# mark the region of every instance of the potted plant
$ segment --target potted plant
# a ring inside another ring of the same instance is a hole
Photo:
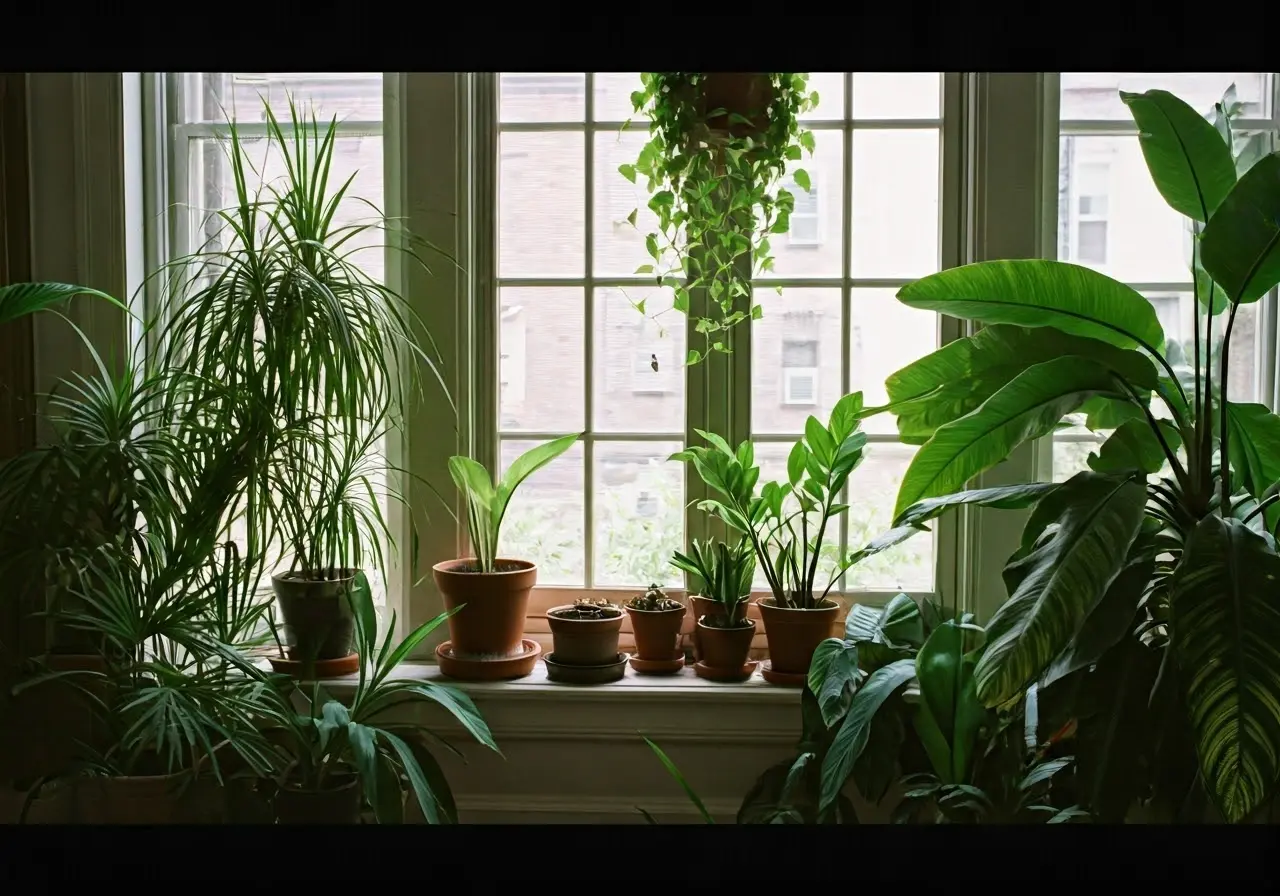
[[[621,608],[604,599],[578,599],[573,604],[553,608],[546,613],[553,638],[553,654],[544,658],[549,679],[581,684],[600,683],[621,679],[625,671],[627,657],[618,651],[618,641],[622,622],[625,617]]]
[[[647,235],[646,244],[653,262],[636,270],[675,290],[674,308],[688,315],[693,292],[706,290],[716,315],[695,320],[696,330],[706,336],[706,350],[690,349],[689,361],[694,364],[707,351],[727,351],[728,332],[736,323],[761,317],[760,305],[741,301],[751,295],[750,282],[754,273],[772,270],[769,236],[787,231],[795,197],[777,186],[789,161],[800,160],[802,151],[814,152],[814,135],[799,126],[799,116],[818,102],[805,73],[681,73],[649,72],[641,74],[641,88],[631,96],[635,110],[649,119],[649,139],[634,163],[621,165],[620,173],[633,183],[644,177],[650,194],[649,208],[657,215],[659,231]],[[800,188],[809,190],[809,178],[802,169],[791,173]]]
[[[337,119],[323,125],[290,103],[288,133],[265,103],[266,141],[287,172],[279,181],[253,184],[251,150],[232,119],[225,145],[234,187],[234,205],[210,216],[208,243],[157,273],[173,313],[157,338],[164,367],[187,373],[210,425],[246,427],[259,437],[241,459],[249,474],[232,512],[243,520],[250,554],[281,558],[271,581],[282,615],[292,672],[330,674],[354,671],[359,662],[352,649],[354,628],[347,598],[359,570],[383,567],[381,544],[389,539],[379,499],[401,500],[381,451],[381,435],[401,426],[408,397],[422,388],[424,368],[444,387],[434,358],[423,349],[431,340],[417,313],[396,289],[371,279],[352,258],[351,248],[366,240],[388,245],[416,264],[422,264],[411,237],[374,209],[357,223],[340,225],[335,217],[351,182],[330,182],[337,139]],[[213,383],[240,396],[239,407],[227,406],[208,393]]]
[[[676,672],[685,666],[684,654],[679,645],[681,629],[687,614],[685,606],[679,601],[669,597],[658,584],[650,584],[645,593],[632,598],[623,606],[631,621],[636,647],[636,655],[630,659],[631,667],[641,674],[656,674]]]
[[[1251,167],[1233,154],[1234,132],[1226,102],[1208,119],[1170,93],[1121,94],[1140,131],[1139,139],[1154,185],[1171,207],[1192,222],[1190,271],[1197,315],[1189,345],[1169,340],[1146,297],[1103,274],[1071,264],[1042,260],[1007,260],[968,265],[918,280],[898,292],[903,304],[982,323],[979,332],[902,370],[889,381],[900,430],[922,444],[903,478],[897,501],[898,531],[909,537],[913,519],[967,502],[1014,506],[1036,503],[1004,575],[1011,595],[986,625],[987,645],[973,670],[973,687],[981,705],[998,708],[1033,685],[1076,708],[1078,776],[1086,783],[1084,805],[1105,823],[1124,821],[1137,808],[1165,819],[1244,821],[1270,805],[1280,773],[1280,632],[1274,607],[1280,557],[1276,551],[1280,419],[1265,406],[1230,399],[1231,337],[1240,309],[1261,299],[1280,282],[1275,249],[1280,153],[1255,156]],[[959,491],[974,476],[995,466],[1026,441],[1049,435],[1066,415],[1079,412],[1088,427],[1110,433],[1084,471],[1043,494],[1044,483],[1008,487],[1002,497],[989,490]]]
[[[721,681],[739,681],[750,677],[757,664],[748,662],[756,623],[745,614],[755,569],[755,558],[750,540],[741,537],[734,545],[716,541],[704,543],[694,539],[688,554],[676,551],[671,561],[674,566],[695,577],[700,596],[714,601],[714,610],[696,620],[702,655],[694,669],[700,677]]]
[[[778,684],[803,685],[815,647],[831,634],[839,615],[839,604],[827,597],[841,576],[866,554],[856,553],[836,562],[827,582],[819,590],[819,566],[830,523],[847,509],[838,499],[851,474],[862,461],[867,438],[859,423],[866,414],[860,393],[852,393],[838,401],[826,426],[810,415],[805,425],[805,436],[793,446],[787,461],[787,481],[757,484],[759,472],[750,442],[745,442],[734,452],[720,436],[699,431],[709,446],[695,446],[672,455],[673,459],[689,461],[718,498],[700,502],[700,506],[742,534],[752,548],[772,594],[758,601],[771,656],[764,675]]]
[[[498,543],[505,514],[516,489],[531,475],[567,451],[581,436],[573,433],[533,447],[514,461],[500,480],[468,456],[451,457],[449,467],[453,481],[465,499],[472,557],[439,562],[433,568],[434,579],[449,612],[450,639],[435,650],[443,671],[452,677],[480,679],[520,677],[531,673],[540,651],[536,642],[522,638],[529,594],[536,583],[537,567],[532,561],[498,557]]]
[[[379,823],[401,823],[405,818],[405,795],[410,792],[427,823],[455,823],[458,813],[445,775],[429,748],[431,740],[440,740],[419,724],[387,720],[388,709],[424,699],[444,708],[475,741],[497,752],[491,732],[469,697],[455,688],[425,680],[391,678],[394,669],[456,609],[441,614],[411,632],[403,641],[394,645],[395,613],[380,640],[368,578],[360,572],[347,592],[359,655],[374,658],[372,668],[360,667],[350,699],[337,700],[317,681],[306,687],[287,675],[265,671],[233,650],[224,653],[256,687],[253,708],[264,721],[267,736],[277,748],[275,815],[281,824],[357,824],[367,804]]]

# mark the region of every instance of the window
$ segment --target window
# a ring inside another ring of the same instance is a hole
[[[782,344],[782,403],[788,405],[816,405],[816,386],[818,367],[818,340],[784,340]]]
[[[1117,89],[1140,91],[1158,87],[1169,90],[1207,114],[1231,84],[1235,84],[1243,115],[1234,125],[1242,136],[1276,131],[1272,76],[1267,73],[1072,73],[1061,73],[1059,192],[1059,258],[1096,268],[1132,286],[1150,299],[1168,339],[1190,346],[1192,324],[1196,319],[1190,272],[1190,222],[1171,210],[1153,186],[1130,115],[1117,96]],[[1272,356],[1274,336],[1264,343],[1258,315],[1273,315],[1274,297],[1240,309],[1234,326],[1228,388],[1234,401],[1272,401],[1271,373],[1260,360]],[[1077,425],[1061,430],[1053,439],[1053,479],[1060,481],[1087,467],[1087,457],[1106,438]]]
[[[500,399],[504,406],[520,406],[525,399],[526,343],[525,318],[521,305],[504,306],[500,311],[501,326],[499,347],[500,355],[499,375]]]
[[[248,174],[251,190],[255,176],[274,183],[286,174],[277,152],[267,152],[264,98],[288,133],[288,100],[295,100],[302,115],[313,111],[321,122],[336,116],[339,123],[330,176],[330,191],[353,178],[335,215],[335,227],[349,225],[369,218],[368,204],[381,209],[384,204],[382,127],[383,81],[381,73],[220,73],[200,72],[169,76],[168,116],[172,139],[168,146],[169,189],[173,210],[168,216],[169,256],[175,258],[199,248],[209,240],[221,241],[220,228],[210,213],[226,207],[234,198],[234,182],[223,141],[228,136],[227,117],[233,115],[258,171]],[[365,273],[377,280],[385,279],[385,261],[378,232],[366,232],[347,244]],[[387,589],[382,576],[369,569],[376,604],[386,605]],[[244,532],[243,526],[233,526],[233,532]]]
[[[821,241],[820,189],[818,176],[811,172],[810,188],[806,190],[798,185],[793,179],[783,185],[794,196],[794,207],[790,217],[787,244],[794,247],[816,247]]]

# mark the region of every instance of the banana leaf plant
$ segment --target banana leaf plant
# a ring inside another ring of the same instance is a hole
[[[829,593],[842,576],[863,555],[855,554],[836,564],[824,586],[819,587],[820,562],[831,524],[849,507],[839,499],[851,474],[862,463],[867,437],[860,429],[861,419],[868,414],[860,392],[844,396],[836,404],[825,427],[814,415],[806,421],[804,437],[793,446],[788,457],[786,481],[758,484],[760,473],[750,441],[743,441],[734,452],[720,435],[695,430],[709,445],[694,446],[673,454],[670,459],[689,462],[718,498],[699,501],[698,508],[724,521],[729,528],[748,537],[778,608],[813,609],[824,606]]]
[[[265,723],[267,735],[280,749],[276,770],[278,786],[320,791],[345,772],[358,776],[364,797],[380,824],[403,823],[406,791],[411,792],[428,823],[457,823],[457,810],[447,779],[430,747],[438,744],[461,758],[459,750],[421,724],[386,717],[389,711],[426,700],[445,709],[476,742],[500,753],[489,728],[470,698],[455,688],[429,681],[393,678],[392,673],[418,645],[460,608],[444,612],[410,632],[400,643],[394,644],[395,612],[379,641],[377,614],[367,576],[359,572],[348,595],[355,623],[357,652],[372,663],[368,669],[362,664],[349,701],[335,699],[318,681],[307,686],[286,675],[265,670],[233,650],[223,647],[223,652],[256,687],[254,706]]]
[[[1095,755],[1110,768],[1108,781],[1095,780],[1094,794],[1125,792],[1132,802],[1177,793],[1179,800],[1199,781],[1223,819],[1242,821],[1270,798],[1280,773],[1280,609],[1274,597],[1280,564],[1275,538],[1280,516],[1280,419],[1264,405],[1233,400],[1227,388],[1236,316],[1280,283],[1280,153],[1265,153],[1247,168],[1236,155],[1227,99],[1207,119],[1167,91],[1120,94],[1139,128],[1139,141],[1153,182],[1168,204],[1192,223],[1191,272],[1197,316],[1189,349],[1167,340],[1151,304],[1132,288],[1085,267],[1048,260],[991,261],[956,268],[915,281],[898,292],[901,303],[982,324],[982,329],[896,372],[886,383],[903,440],[920,446],[901,482],[895,528],[883,541],[901,540],[948,507],[969,503],[1036,507],[1004,575],[1010,597],[986,625],[987,644],[972,672],[976,697],[989,708],[1017,699],[1029,686],[1106,673],[1118,675],[1104,691],[1129,699],[1165,727],[1118,742],[1120,715],[1095,708],[1079,722],[1107,732]],[[970,480],[1000,463],[1023,442],[1048,436],[1072,413],[1081,413],[1088,428],[1110,434],[1083,472],[1062,483],[961,491]],[[1161,781],[1123,769],[1152,766],[1155,751],[1168,752],[1180,725],[1196,761]],[[1103,662],[1113,649],[1132,655],[1124,665]]]

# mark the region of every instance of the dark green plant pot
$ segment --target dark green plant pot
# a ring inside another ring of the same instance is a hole
[[[357,569],[336,570],[336,577],[322,581],[318,575],[302,572],[272,575],[272,586],[283,620],[283,638],[288,659],[301,662],[318,661],[346,658],[353,653],[354,622],[348,595]]]
[[[279,824],[326,824],[337,825],[360,824],[363,803],[359,782],[354,774],[340,774],[330,777],[329,786],[319,790],[300,789],[287,784],[279,789],[274,800],[276,816]]]

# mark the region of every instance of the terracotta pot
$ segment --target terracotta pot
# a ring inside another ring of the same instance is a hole
[[[757,600],[764,626],[772,670],[784,674],[807,674],[814,651],[821,642],[831,636],[839,613],[839,604],[825,599],[822,607],[815,609],[789,609],[776,606],[775,599],[770,597]]]
[[[626,616],[621,612],[612,618],[592,619],[565,618],[556,614],[574,610],[573,605],[565,605],[548,610],[547,618],[553,637],[553,655],[557,665],[599,666],[614,663],[619,655],[618,644],[621,625]]]
[[[688,610],[682,606],[674,609],[653,611],[647,610],[637,610],[630,607],[625,608],[632,624],[637,655],[642,660],[666,661],[678,654],[681,627]]]
[[[700,621],[697,623],[702,649],[701,663],[713,669],[720,670],[740,670],[747,662],[755,633],[755,621],[748,619],[743,626],[730,629],[711,627]]]
[[[337,577],[323,580],[313,573],[277,573],[272,576],[272,587],[283,618],[283,634],[288,658],[297,661],[319,661],[347,657],[353,652],[354,624],[348,593],[358,569],[337,570]]]
[[[456,656],[466,659],[495,659],[512,657],[523,652],[522,639],[529,595],[537,580],[537,565],[527,561],[500,559],[496,561],[498,572],[486,573],[466,571],[475,568],[477,562],[472,558],[440,562],[433,567],[434,580],[444,599],[446,609],[463,608],[448,618],[451,645]]]
[[[700,596],[690,596],[690,603],[694,616],[693,643],[695,660],[703,660],[699,631],[697,623],[703,616],[714,615],[718,612],[720,604],[712,599]],[[745,601],[739,605],[739,615],[745,618],[747,605]]]
[[[363,804],[359,782],[354,774],[342,774],[331,777],[331,786],[320,790],[308,790],[287,786],[280,788],[275,797],[276,818],[280,824],[320,824],[351,825],[360,823]]]
[[[66,782],[52,781],[41,787],[37,794],[32,795],[30,791],[17,788],[0,789],[0,824],[68,824],[74,822],[74,801],[72,788]]]
[[[188,771],[174,774],[85,778],[74,781],[75,819],[78,823],[101,825],[164,825],[188,823],[215,823],[223,820],[223,809],[220,798],[210,798],[210,787],[191,781]]]

